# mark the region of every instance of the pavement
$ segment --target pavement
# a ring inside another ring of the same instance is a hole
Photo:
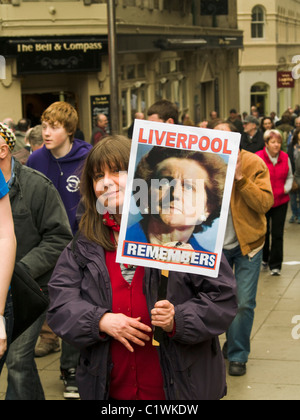
[[[285,252],[283,269],[281,277],[273,277],[266,273],[262,273],[259,282],[255,319],[251,339],[251,352],[247,367],[247,374],[242,377],[233,377],[227,376],[228,394],[223,400],[300,400],[300,246],[300,225],[287,223],[290,217],[290,213],[287,218],[285,233]],[[36,360],[41,380],[47,400],[63,400],[63,385],[59,377],[59,364],[60,352]],[[0,379],[0,400],[5,399],[6,381],[6,371],[5,367]],[[221,345],[225,340],[224,335],[220,337]]]

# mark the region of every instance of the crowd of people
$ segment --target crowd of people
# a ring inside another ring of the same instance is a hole
[[[199,127],[241,133],[240,150],[236,168],[219,274],[217,279],[199,275],[170,272],[166,299],[158,299],[162,274],[160,270],[116,264],[116,249],[118,243],[134,123],[129,128],[127,137],[107,134],[108,120],[106,115],[98,114],[90,143],[86,142],[78,130],[78,116],[74,107],[65,102],[54,102],[41,115],[41,124],[30,128],[30,121],[23,119],[15,126],[10,118],[0,123],[0,243],[7,251],[1,265],[0,288],[0,374],[5,362],[8,370],[6,400],[44,400],[45,394],[34,359],[61,350],[60,369],[65,388],[64,397],[105,400],[160,400],[221,399],[226,393],[226,376],[224,358],[228,359],[230,376],[245,375],[250,349],[250,337],[253,325],[258,281],[261,270],[270,270],[271,276],[280,276],[282,267],[284,226],[289,202],[292,210],[291,223],[300,223],[300,115],[298,107],[285,113],[280,120],[273,115],[261,118],[255,108],[241,117],[233,108],[227,119],[220,119],[216,111],[212,111],[208,120],[198,123]],[[49,299],[49,307],[18,337],[13,339],[13,314],[11,282],[16,267],[32,279]],[[181,119],[176,105],[166,99],[151,105],[146,117],[149,121],[173,124],[195,125],[186,112]],[[163,339],[159,347],[152,346],[153,328],[163,329]],[[188,161],[195,171],[207,171],[196,159]],[[108,212],[100,217],[96,205],[97,200],[105,204]],[[226,332],[226,343],[221,351],[218,337]],[[158,217],[154,218],[157,226],[167,226],[168,222]],[[178,158],[161,156],[161,162]],[[136,113],[135,118],[145,119],[144,113]]]

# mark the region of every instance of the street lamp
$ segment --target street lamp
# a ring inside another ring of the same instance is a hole
[[[120,134],[119,119],[118,79],[117,64],[116,32],[116,19],[115,4],[115,0],[107,0],[107,10],[108,32],[109,61],[110,77],[110,106],[111,124],[111,128],[112,134]]]

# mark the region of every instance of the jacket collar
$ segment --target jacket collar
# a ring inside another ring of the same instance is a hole
[[[275,166],[276,164],[281,163],[282,159],[282,151],[280,151],[277,157],[273,158],[271,156],[268,151],[266,147],[264,149],[264,153],[269,162]]]
[[[10,193],[9,193],[11,198],[17,194],[20,193],[22,197],[23,195],[22,188],[20,180],[21,179],[21,175],[20,175],[22,168],[23,165],[18,161],[12,157],[12,176],[8,183],[9,185]]]

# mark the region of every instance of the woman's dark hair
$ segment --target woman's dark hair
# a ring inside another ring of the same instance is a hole
[[[294,146],[298,144],[298,139],[300,131],[300,128],[296,128],[298,129],[295,129],[292,139],[292,143]]]
[[[81,187],[82,203],[85,210],[80,222],[79,227],[80,231],[84,234],[87,239],[100,245],[105,249],[112,251],[115,247],[110,238],[110,231],[108,227],[103,224],[102,217],[97,211],[96,200],[93,184],[93,180],[96,173],[102,171],[106,166],[112,170],[127,171],[128,169],[131,145],[131,141],[125,137],[117,135],[113,136],[108,136],[101,140],[89,153],[85,163],[81,179]]]
[[[207,196],[207,208],[210,216],[200,225],[196,225],[194,233],[203,231],[203,227],[206,226],[211,227],[214,220],[220,217],[221,208],[226,176],[226,171],[227,167],[225,162],[219,155],[211,153],[205,153],[194,151],[188,151],[154,146],[149,153],[142,158],[138,166],[135,174],[135,178],[145,180],[148,186],[148,199],[147,203],[141,203],[142,208],[147,207],[151,197],[151,179],[155,178],[156,169],[158,164],[169,158],[190,159],[196,161],[201,167],[205,169],[208,174],[208,180],[205,184],[205,188]],[[147,214],[142,214],[143,217],[146,223],[151,215]]]
[[[270,120],[272,124],[272,129],[275,129],[275,125],[274,122],[270,116],[265,116],[267,117],[263,117],[260,124],[260,128],[262,132],[265,132],[266,131],[263,126],[263,125],[266,120]]]

